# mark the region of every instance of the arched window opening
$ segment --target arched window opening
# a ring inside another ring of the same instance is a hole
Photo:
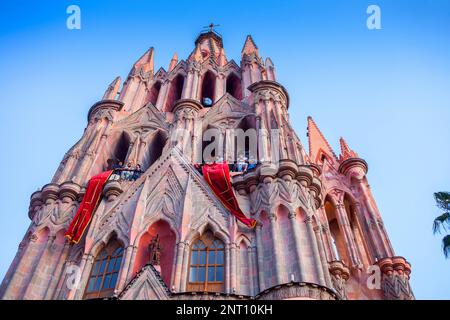
[[[234,131],[234,135],[229,146],[225,146],[227,147],[226,151],[227,161],[235,166],[234,167],[233,171],[244,172],[252,171],[257,167],[258,161],[258,140],[256,128],[255,119],[253,116],[248,116],[241,120],[241,121]],[[245,169],[242,171],[242,166]]]
[[[130,141],[127,135],[123,132],[122,132],[118,140],[110,158],[107,161],[107,165],[108,169],[112,169],[115,165],[119,165],[120,163],[124,164],[128,154],[130,145]]]
[[[158,82],[154,83],[149,92],[146,101],[150,102],[153,106],[156,106],[157,101],[161,87],[161,83],[160,81],[156,81]]]
[[[89,278],[85,292],[84,299],[91,299],[108,297],[113,295],[121,265],[124,251],[122,245],[115,239],[109,242],[107,246],[102,249],[95,259]]]
[[[205,107],[209,107],[213,105],[215,101],[215,92],[216,78],[214,74],[210,71],[208,70],[204,75],[201,90],[201,102]]]
[[[348,218],[350,226],[352,233],[353,239],[358,249],[359,254],[363,261],[366,266],[370,264],[367,244],[360,228],[356,215],[355,207],[352,200],[347,193],[344,196],[344,205]]]
[[[162,153],[166,143],[167,139],[166,135],[160,131],[155,132],[148,142],[148,151],[144,156],[142,160],[142,168],[144,171],[150,167],[153,163],[159,159]]]
[[[226,84],[226,92],[230,94],[235,98],[238,100],[242,100],[242,88],[240,79],[233,73],[232,73],[227,77]]]
[[[351,262],[348,256],[345,241],[338,222],[336,214],[336,209],[332,203],[328,198],[325,202],[325,209],[328,221],[328,223],[332,239],[331,240],[331,251],[332,249],[336,260],[341,260],[347,263]]]
[[[164,111],[171,111],[173,106],[177,100],[181,99],[185,79],[183,75],[179,74],[178,74],[171,82]]]
[[[224,292],[225,267],[225,258],[224,243],[219,239],[213,236],[212,232],[206,232],[203,236],[196,240],[191,247],[189,266],[188,291],[209,292]]]

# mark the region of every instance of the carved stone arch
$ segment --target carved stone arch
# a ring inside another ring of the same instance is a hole
[[[137,274],[144,266],[150,263],[156,266],[160,266],[160,270],[161,276],[167,286],[170,286],[172,273],[172,269],[174,266],[175,248],[176,244],[179,240],[179,233],[173,222],[163,217],[158,216],[150,220],[134,239],[134,247],[137,248],[132,270],[133,274]],[[151,248],[153,242],[155,247]]]
[[[175,67],[167,76],[167,80],[171,81],[176,77],[179,75],[181,75],[186,78],[187,78],[187,75],[186,64],[182,62],[179,62]]]
[[[150,217],[152,218],[147,219],[143,222],[139,232],[138,233],[135,237],[135,238],[129,241],[133,243],[136,246],[139,241],[139,240],[148,230],[153,224],[159,221],[162,221],[168,224],[172,230],[175,234],[177,243],[180,241],[181,237],[180,233],[174,221],[166,216],[162,215],[158,215],[154,216]]]
[[[167,112],[171,112],[175,102],[182,98],[183,93],[184,85],[187,80],[187,76],[185,70],[178,72],[169,75],[168,79],[169,83],[168,91],[166,99],[164,106],[163,111]]]
[[[272,212],[270,213],[273,213],[278,216],[279,211],[280,209],[283,210],[283,208],[288,212],[286,213],[290,214],[295,211],[294,210],[291,204],[286,201],[282,199],[278,199],[272,206]]]
[[[199,237],[205,232],[209,230],[213,233],[213,235],[225,243],[225,244],[230,242],[230,237],[229,233],[225,230],[213,220],[208,218],[208,219],[209,220],[199,227],[190,231],[185,238],[185,241],[191,245],[192,241]]]
[[[240,101],[243,97],[243,93],[242,80],[240,75],[232,70],[226,75],[225,86],[225,92],[231,95],[236,99]]]
[[[100,237],[96,240],[95,239],[93,243],[90,247],[90,249],[86,244],[85,249],[85,253],[89,254],[94,257],[96,257],[101,250],[108,244],[110,240],[115,239],[125,248],[128,243],[128,239],[124,239],[120,232],[118,232],[115,230],[109,230],[111,231],[105,233]]]
[[[203,105],[204,99],[208,98],[212,100],[212,104],[213,104],[221,97],[217,97],[216,86],[218,75],[217,71],[212,68],[210,68],[208,64],[208,67],[204,68],[202,71],[200,78],[201,78],[200,85],[200,101]]]
[[[237,246],[238,244],[238,248],[243,241],[247,247],[247,248],[252,247],[252,243],[250,239],[245,235],[244,234],[240,234],[237,238],[236,241]]]

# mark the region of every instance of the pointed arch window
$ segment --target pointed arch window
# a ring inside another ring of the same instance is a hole
[[[224,274],[225,268],[224,243],[210,234],[206,234],[206,235],[196,240],[192,245],[190,259],[189,268],[188,291],[217,292],[224,292]]]
[[[84,298],[89,299],[108,297],[113,295],[121,265],[124,251],[120,243],[114,240],[104,248],[102,250],[95,259],[87,285]]]

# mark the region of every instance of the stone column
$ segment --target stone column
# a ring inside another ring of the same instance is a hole
[[[176,290],[179,292],[182,290],[181,287],[181,279],[182,267],[184,263],[183,258],[184,257],[185,243],[181,241],[177,244],[176,262],[175,267],[174,279],[173,282]]]
[[[36,261],[37,264],[32,273],[31,279],[27,283],[23,284],[26,289],[21,299],[25,300],[32,299],[30,300],[43,299],[38,295],[41,293],[42,289],[39,284],[44,282],[45,271],[46,267],[49,263],[48,259],[50,255],[51,248],[56,237],[54,236],[48,236],[47,241],[43,250],[39,256]]]
[[[63,271],[66,260],[70,252],[71,248],[70,244],[67,242],[65,242],[60,256],[58,260],[58,264],[56,267],[54,274],[53,279],[45,294],[44,300],[51,300],[54,295],[57,287],[60,281],[64,276]]]
[[[257,291],[255,287],[254,278],[255,271],[254,264],[254,248],[250,246],[247,248],[248,252],[248,267],[249,273],[248,271],[249,277],[249,294],[253,296]]]
[[[295,254],[296,255],[299,272],[299,276],[300,278],[295,280],[301,281],[305,281],[306,278],[305,273],[305,268],[302,253],[301,236],[300,227],[297,221],[296,213],[294,212],[290,212],[289,217],[292,228],[294,235],[295,245],[296,249]]]
[[[231,280],[231,292],[234,293],[237,291],[237,260],[238,262],[237,255],[237,246],[234,242],[230,244],[231,262],[231,272],[230,276]]]
[[[261,291],[265,289],[266,288],[264,272],[264,253],[262,237],[262,225],[258,223],[255,229],[257,245],[257,267],[259,286],[259,290]]]
[[[312,219],[309,215],[305,220],[309,241],[312,247],[313,255],[314,262],[317,273],[318,280],[320,285],[326,285],[324,277],[324,273],[322,267],[322,263],[320,257],[318,246],[315,235],[313,229],[312,223]]]
[[[84,291],[86,287],[86,285],[89,279],[89,275],[91,271],[94,261],[94,257],[90,254],[85,253],[82,258],[80,265],[81,275],[80,280],[77,287],[74,288],[70,290],[68,296],[67,295],[67,300],[81,300],[83,297]]]
[[[392,249],[388,244],[388,241],[380,227],[378,223],[379,218],[377,214],[371,204],[370,200],[371,196],[369,191],[363,179],[358,180],[358,184],[362,192],[363,201],[369,213],[370,218],[374,223],[375,230],[380,241],[381,247],[383,257],[395,255]]]
[[[339,226],[343,235],[349,257],[351,261],[350,262],[352,266],[356,266],[360,265],[360,260],[357,253],[356,248],[356,244],[353,237],[353,233],[350,226],[348,219],[347,213],[343,204],[337,204],[336,207],[337,217],[339,222]]]
[[[131,245],[129,245],[125,250],[124,259],[123,257],[122,267],[118,276],[118,280],[116,286],[116,291],[117,293],[122,291],[127,283],[127,279],[130,272],[130,268],[132,271],[132,265],[134,261],[133,256],[135,256],[137,250],[137,246]]]
[[[325,284],[329,287],[331,287],[332,283],[330,275],[328,268],[328,264],[323,244],[323,240],[322,233],[320,225],[318,225],[314,227],[315,236],[317,240],[318,248],[320,257],[322,264],[322,268],[324,275]]]
[[[231,293],[231,268],[231,257],[230,250],[231,244],[226,244],[225,249],[225,272],[226,276],[225,280],[225,292],[227,293]]]
[[[189,261],[190,248],[188,242],[185,242],[184,250],[183,255],[183,265],[180,282],[181,282],[180,288],[180,292],[185,292],[186,290],[186,286],[188,281],[189,275],[189,264],[187,263],[185,263]]]
[[[276,284],[279,284],[283,283],[283,279],[282,258],[281,253],[278,246],[280,242],[279,239],[278,235],[277,220],[275,213],[271,213],[269,217],[270,221],[271,234],[274,253],[274,259],[276,275]]]

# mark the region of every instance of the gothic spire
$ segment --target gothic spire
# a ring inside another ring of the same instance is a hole
[[[358,158],[358,154],[351,149],[350,148],[347,143],[343,137],[341,137],[340,140],[340,147],[341,151],[339,159],[340,161],[344,161],[350,158]]]
[[[120,88],[121,83],[121,79],[120,76],[117,76],[109,85],[103,96],[102,100],[115,100],[117,94]]]
[[[140,57],[138,61],[134,64],[134,68],[133,69],[137,71],[140,69],[145,73],[151,72],[149,73],[153,74],[154,70],[154,48],[152,47],[145,52],[143,56]]]
[[[227,61],[225,53],[224,48],[221,48],[218,58],[218,64],[219,66],[223,66],[227,64]]]
[[[254,54],[259,55],[258,50],[258,48],[255,43],[251,36],[252,35],[248,35],[245,41],[242,51],[242,55],[249,55]]]
[[[174,69],[178,62],[178,57],[177,53],[174,53],[174,54],[171,60],[169,65],[168,72],[170,72]]]
[[[308,118],[308,128],[309,150],[309,155],[310,159],[314,162],[318,162],[322,154],[325,154],[333,159],[338,160],[333,150],[328,142],[310,115]]]

